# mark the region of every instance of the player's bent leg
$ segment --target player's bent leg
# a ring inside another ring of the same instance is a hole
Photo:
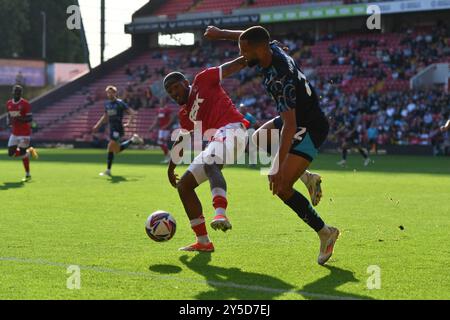
[[[144,144],[144,139],[142,138],[137,134],[133,134],[131,139],[130,139],[133,144],[142,145]]]
[[[111,177],[112,175],[112,167],[114,159],[116,154],[120,152],[120,146],[117,141],[111,140],[108,145],[107,150],[108,150],[107,163],[107,170],[99,174],[100,176],[104,176]]]
[[[32,147],[28,147],[30,148],[26,149],[26,153],[28,153],[33,159],[37,160],[39,157],[39,155],[36,149]]]
[[[196,180],[193,174],[189,171],[187,171],[180,180],[177,185],[177,190],[186,212],[190,220],[199,218],[203,214],[202,210],[202,206],[200,201],[195,191],[195,190],[199,185]]]
[[[214,251],[214,247],[208,236],[205,219],[203,215],[203,211],[201,203],[195,191],[199,184],[196,178],[192,172],[187,171],[180,180],[177,186],[177,189],[181,200],[190,221],[191,227],[196,235],[196,243],[179,249],[182,251],[189,251],[212,252]]]
[[[283,124],[281,118],[278,117],[267,122],[255,132],[252,136],[252,142],[256,145],[258,150],[263,150],[270,154],[271,144],[272,130],[277,130],[281,131]],[[308,189],[313,206],[317,206],[320,202],[323,193],[321,185],[322,181],[322,177],[315,173],[305,170],[303,174],[300,177],[301,180],[305,185]],[[261,140],[266,139],[266,142]]]
[[[26,175],[22,180],[22,182],[27,182],[31,181],[30,166],[30,153],[29,149],[22,148],[20,147],[19,149],[22,156],[23,167],[24,167]]]
[[[213,199],[213,206],[215,210],[215,217],[211,223],[211,227],[215,230],[220,230],[224,232],[232,229],[232,226],[226,214],[228,204],[227,197],[227,186],[226,181],[222,173],[223,165],[219,164],[205,164],[204,169],[210,183],[210,186]]]
[[[141,145],[144,144],[144,140],[138,135],[137,134],[133,134],[131,138],[119,144],[119,153],[127,149],[133,144],[137,145]]]
[[[342,157],[341,161],[337,162],[337,165],[344,167],[346,166],[347,162],[348,149],[349,147],[348,145],[344,143],[342,146]]]
[[[116,154],[120,153],[120,146],[119,141],[111,140],[108,145],[108,152],[114,152],[112,153]]]
[[[16,157],[20,156],[20,149],[19,151],[17,144],[16,146],[12,146],[8,147],[8,156],[11,157]]]
[[[30,165],[30,157],[33,157],[33,159],[37,159],[38,155],[35,149],[29,146],[31,141],[29,136],[24,136],[22,137],[16,137],[18,142],[18,148],[16,152],[16,157],[21,157],[22,159],[23,166],[26,174],[24,178],[23,177],[22,182],[28,182],[31,180]]]
[[[292,154],[289,154],[287,158],[282,165],[280,169],[282,174],[282,180],[281,187],[277,195],[306,223],[317,232],[320,239],[320,251],[318,259],[318,263],[322,265],[328,261],[333,253],[335,243],[339,235],[339,230],[333,227],[327,226],[305,197],[293,188],[293,186],[297,180],[310,165],[310,161],[300,156]]]
[[[164,156],[164,160],[161,161],[161,164],[168,164],[170,161],[170,151],[168,145],[169,144],[165,141],[159,140],[158,139],[157,144],[161,149],[163,152]]]
[[[364,166],[368,166],[371,162],[371,160],[369,156],[369,151],[365,148],[360,145],[359,147],[358,145],[358,150],[364,159]]]
[[[306,169],[304,173],[300,178],[300,180],[304,183],[308,190],[310,196],[311,202],[313,206],[317,206],[319,204],[323,194],[321,185],[322,183],[322,178],[319,174],[313,173],[307,170]]]

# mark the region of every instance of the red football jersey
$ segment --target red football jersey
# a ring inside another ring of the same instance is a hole
[[[31,123],[26,123],[17,121],[17,117],[23,117],[31,115],[31,106],[29,102],[24,99],[20,99],[17,103],[12,100],[8,101],[6,106],[9,117],[11,122],[12,130],[12,134],[16,136],[31,136]]]
[[[207,69],[197,75],[192,85],[187,104],[181,107],[179,114],[180,124],[183,129],[190,131],[194,130],[194,123],[202,121],[202,133],[210,129],[218,129],[232,123],[244,122],[244,116],[238,111],[226,92],[222,87],[220,83],[221,79],[221,67],[216,67]]]
[[[172,111],[169,107],[165,107],[159,109],[157,117],[158,117],[158,127],[160,128],[164,128],[169,125],[171,120]]]

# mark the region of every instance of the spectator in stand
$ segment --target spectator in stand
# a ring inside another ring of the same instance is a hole
[[[367,136],[369,143],[369,145],[371,149],[371,153],[376,154],[378,150],[377,147],[377,143],[379,134],[378,130],[372,122],[370,125],[370,126],[367,131]]]

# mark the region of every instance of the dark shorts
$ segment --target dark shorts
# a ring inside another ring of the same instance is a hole
[[[110,127],[110,135],[109,137],[111,141],[120,142],[120,141],[124,136],[124,130],[123,126],[117,126],[113,127]]]
[[[318,154],[320,148],[326,140],[328,135],[329,130],[328,125],[322,125],[322,129],[299,128],[296,134],[291,148],[290,153],[304,158],[310,162],[312,162]],[[274,124],[276,129],[281,130],[283,126],[283,122],[280,116],[274,119]]]

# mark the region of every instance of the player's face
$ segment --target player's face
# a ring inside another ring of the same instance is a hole
[[[113,90],[111,89],[106,92],[107,96],[108,99],[112,101],[116,100],[116,92]]]
[[[180,106],[184,105],[188,102],[189,92],[189,82],[187,81],[178,81],[180,82],[175,82],[167,86],[166,91],[171,98],[172,99]]]
[[[13,95],[16,101],[20,99],[22,96],[22,90],[20,88],[16,88],[15,90],[14,88]]]
[[[249,67],[253,67],[259,64],[259,56],[258,58],[256,47],[254,47],[250,46],[247,40],[241,40],[239,41],[240,55],[242,56],[246,59]]]

